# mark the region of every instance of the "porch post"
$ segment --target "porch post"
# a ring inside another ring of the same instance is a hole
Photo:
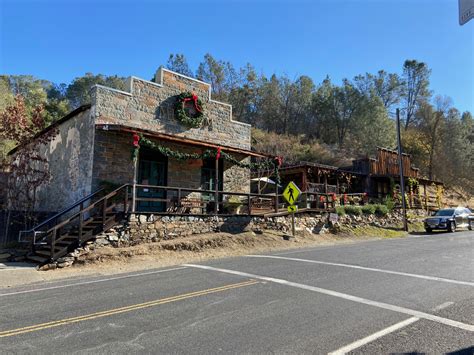
[[[423,184],[424,200],[424,206],[426,211],[428,211],[427,198],[427,194],[426,183]]]
[[[137,155],[137,156],[134,160],[134,164],[133,179],[132,198],[132,213],[135,213],[136,209],[136,193],[137,175],[137,167],[139,151]]]
[[[218,213],[218,196],[219,176],[219,158],[220,152],[218,152],[216,156],[215,163],[215,185],[214,208],[214,214],[217,215]]]

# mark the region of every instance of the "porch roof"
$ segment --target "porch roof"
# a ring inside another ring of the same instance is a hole
[[[274,156],[267,154],[228,146],[211,143],[189,138],[183,137],[162,133],[155,132],[143,129],[136,128],[132,128],[125,126],[121,125],[97,124],[95,128],[105,130],[134,133],[140,133],[148,137],[191,146],[211,148],[216,149],[220,147],[223,151],[250,156],[264,158],[271,158]]]
[[[329,171],[336,173],[349,173],[355,175],[359,175],[364,176],[368,175],[355,171],[353,171],[347,168],[343,167],[339,167],[322,164],[314,162],[302,161],[292,165],[285,166],[280,168],[280,171],[284,171],[288,172],[302,170],[300,169],[314,168]]]

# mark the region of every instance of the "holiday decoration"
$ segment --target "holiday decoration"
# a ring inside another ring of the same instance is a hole
[[[177,101],[175,107],[175,114],[177,119],[184,125],[191,128],[197,128],[202,126],[204,120],[204,116],[202,102],[195,93],[183,92],[178,96]],[[191,102],[195,111],[195,114],[190,115],[186,112],[185,105],[187,102]]]
[[[133,147],[132,154],[132,160],[135,162],[138,156],[139,149],[140,147],[139,143],[140,139],[140,136],[136,133],[134,133],[133,136],[133,144],[132,142],[134,149]]]
[[[135,140],[135,133],[133,144],[134,148],[132,156],[133,156],[135,160],[139,149],[143,146],[159,152],[167,157],[179,160],[218,159],[222,158],[231,163],[240,167],[249,169],[253,171],[264,170],[269,170],[273,168],[275,178],[278,184],[280,183],[279,167],[277,158],[272,159],[268,158],[258,162],[245,163],[235,159],[232,155],[225,152],[220,146],[215,150],[206,149],[201,153],[188,153],[172,150],[171,148],[157,144],[148,139],[142,135],[139,135],[139,139]],[[138,146],[134,145],[136,141],[139,142]]]

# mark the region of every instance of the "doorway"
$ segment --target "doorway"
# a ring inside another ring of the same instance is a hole
[[[167,178],[168,158],[158,152],[144,148],[140,148],[139,161],[137,175],[137,183],[142,185],[165,186],[167,185]],[[137,206],[137,210],[143,212],[166,212],[166,191],[164,190],[148,187],[139,187],[137,190],[137,198],[156,198],[164,201],[138,201]]]

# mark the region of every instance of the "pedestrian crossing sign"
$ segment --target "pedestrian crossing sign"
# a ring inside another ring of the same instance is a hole
[[[298,198],[301,193],[301,191],[294,182],[291,181],[286,187],[283,192],[283,196],[285,199],[289,204],[290,205],[294,205],[298,199]]]

